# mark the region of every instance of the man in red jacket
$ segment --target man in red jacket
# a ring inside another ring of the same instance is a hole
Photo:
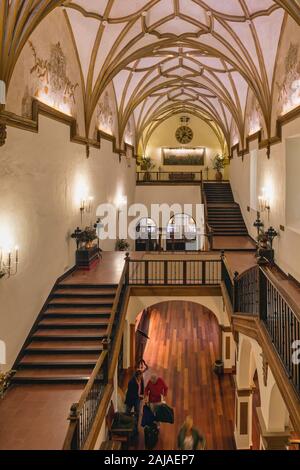
[[[153,411],[155,410],[156,406],[162,402],[166,396],[168,391],[168,388],[162,378],[155,376],[157,375],[152,375],[145,389],[145,397],[147,401],[149,401],[151,407]]]

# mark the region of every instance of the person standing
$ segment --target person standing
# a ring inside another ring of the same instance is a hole
[[[136,370],[133,376],[129,382],[127,391],[125,399],[126,411],[127,415],[131,413],[133,408],[135,414],[136,420],[136,431],[138,431],[138,426],[140,411],[140,402],[143,398],[142,388],[142,373],[140,370]]]
[[[162,403],[167,395],[168,389],[168,387],[163,380],[163,379],[154,374],[153,374],[150,379],[145,389],[145,397],[146,399],[149,403],[151,408],[154,413],[157,406]]]
[[[191,416],[187,416],[187,417],[178,435],[178,449],[183,451],[192,450],[203,450],[206,445],[205,438],[198,431],[193,425],[193,420]]]

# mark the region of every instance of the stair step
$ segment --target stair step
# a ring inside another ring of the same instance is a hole
[[[12,380],[13,383],[56,383],[60,383],[87,382],[92,374],[93,368],[80,368],[76,369],[60,368],[57,369],[53,368],[42,368],[44,369],[31,368],[19,370],[17,371]]]
[[[77,329],[58,328],[52,329],[40,328],[33,334],[33,338],[50,339],[48,338],[54,337],[58,339],[77,339],[81,338],[92,339],[97,339],[101,340],[107,331],[107,327],[99,328],[91,328],[81,329],[83,328]]]
[[[77,353],[71,354],[61,354],[46,353],[42,354],[26,354],[22,359],[18,365],[18,368],[28,368],[32,367],[34,368],[39,367],[43,368],[52,367],[85,367],[95,367],[99,357],[99,354],[92,353],[90,354]]]
[[[82,297],[78,298],[70,297],[63,297],[59,298],[54,298],[49,302],[49,306],[57,305],[59,306],[64,305],[73,306],[73,305],[77,307],[78,306],[111,306],[112,308],[113,303],[113,299],[111,298],[94,298]]]
[[[55,296],[94,296],[103,297],[101,296],[110,297],[114,297],[116,294],[116,290],[118,289],[112,288],[75,288],[72,286],[62,286],[64,287],[59,287],[54,293]]]
[[[53,305],[49,306],[45,312],[47,314],[56,313],[69,314],[67,313],[74,314],[88,314],[99,313],[97,314],[106,313],[104,314],[110,313],[110,308],[104,306],[98,307],[99,306],[79,307],[80,306],[73,307],[51,306]]]
[[[90,338],[64,341],[60,339],[54,338],[48,338],[48,341],[37,340],[33,340],[26,348],[26,353],[37,354],[46,352],[58,354],[63,354],[73,352],[79,352],[84,353],[89,352],[99,354],[102,350],[102,346],[101,341],[97,340],[91,340]]]
[[[105,313],[95,311],[95,312],[84,313],[82,312],[56,312],[55,310],[50,312],[46,312],[43,316],[43,318],[47,319],[54,318],[80,318],[80,317],[88,319],[91,318],[96,318],[109,319],[111,315],[109,312]]]
[[[83,327],[85,328],[89,326],[92,327],[101,327],[109,324],[109,319],[95,318],[90,317],[88,318],[62,318],[58,319],[50,318],[51,319],[46,318],[40,321],[39,327],[52,327],[50,328],[57,327]]]

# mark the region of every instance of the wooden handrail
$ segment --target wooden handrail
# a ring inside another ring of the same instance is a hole
[[[272,272],[273,271],[269,268],[260,266],[261,271],[265,274],[265,275],[271,284],[273,284],[274,288],[276,288],[284,300],[297,317],[298,321],[300,321],[300,307],[289,294],[282,286],[280,282]]]
[[[125,263],[121,277],[116,293],[111,313],[110,320],[107,332],[108,339],[109,338],[112,332],[115,317],[119,303],[121,294],[123,289],[127,272],[128,268],[128,264],[129,258],[125,257]]]

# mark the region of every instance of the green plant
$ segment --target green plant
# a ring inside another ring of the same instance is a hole
[[[98,238],[97,237],[97,232],[95,227],[90,226],[81,231],[79,227],[77,227],[77,228],[71,236],[71,238],[75,239],[77,244],[77,249],[81,247],[82,245],[91,243],[93,241]]]
[[[2,398],[3,397],[5,392],[8,388],[10,383],[10,381],[15,372],[16,371],[11,370],[11,371],[5,373],[1,373],[0,371],[0,398]]]
[[[155,166],[150,157],[146,157],[142,159],[141,166],[142,170],[148,172],[155,168]]]
[[[130,247],[129,242],[128,244],[127,240],[121,239],[118,238],[116,242],[116,243],[115,247],[116,251],[127,251]]]
[[[219,172],[223,169],[225,168],[224,157],[220,155],[217,154],[213,159],[212,161],[213,169]]]

